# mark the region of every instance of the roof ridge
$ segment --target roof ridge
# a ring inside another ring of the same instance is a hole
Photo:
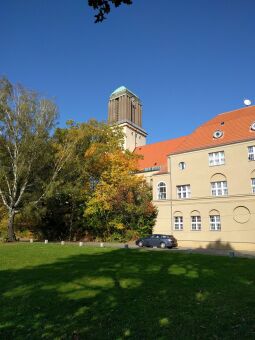
[[[186,138],[188,136],[179,136],[181,137],[171,138],[173,139],[168,139],[163,141],[159,141],[154,143],[148,144],[141,146],[137,146],[135,149],[145,148],[146,147],[154,145],[168,142],[173,141],[180,139]]]

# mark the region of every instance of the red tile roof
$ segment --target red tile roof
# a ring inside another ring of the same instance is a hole
[[[183,142],[176,148],[170,154],[180,153],[209,147],[213,147],[247,140],[255,139],[255,132],[250,129],[251,124],[255,122],[255,106],[251,106],[240,109],[220,114],[215,117],[209,121],[205,123],[199,127],[191,134],[187,136]],[[213,133],[218,130],[223,131],[223,136],[219,138],[214,138]]]
[[[157,143],[146,145],[141,147],[137,147],[134,151],[135,154],[142,155],[144,158],[138,161],[138,169],[142,171],[146,168],[156,167],[160,167],[160,173],[167,172],[167,156],[170,154],[174,154],[223,145],[236,142],[255,139],[255,132],[250,129],[251,124],[255,122],[255,106],[251,106],[240,109],[220,114],[209,121],[203,124],[199,127],[190,135]],[[223,136],[219,138],[214,138],[213,133],[218,130],[223,131]]]
[[[137,147],[134,151],[135,154],[144,156],[143,157],[143,159],[138,160],[138,168],[139,170],[143,170],[146,168],[157,167],[161,167],[160,172],[164,172],[167,171],[167,158],[168,154],[172,153],[185,139],[185,137],[180,137],[178,138],[169,140],[152,144],[144,145],[146,146]]]

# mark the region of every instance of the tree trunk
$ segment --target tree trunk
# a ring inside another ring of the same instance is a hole
[[[16,240],[16,237],[14,231],[14,224],[15,212],[14,210],[10,210],[9,213],[8,230],[8,237],[7,235],[8,242],[12,242]]]

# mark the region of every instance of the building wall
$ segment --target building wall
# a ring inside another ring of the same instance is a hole
[[[123,129],[124,135],[125,133],[124,144],[124,148],[129,150],[132,152],[135,148],[136,147],[142,146],[146,144],[146,136],[139,131],[139,130],[132,126],[128,124],[119,124]]]
[[[178,240],[181,246],[229,248],[238,249],[255,250],[255,196],[252,192],[251,182],[252,172],[255,173],[255,161],[249,161],[247,147],[255,144],[255,140],[251,142],[245,142],[213,148],[174,155],[169,157],[169,166],[171,170],[170,175],[153,175],[153,191],[154,203],[158,208],[159,212],[157,222],[154,229],[154,233],[159,233],[174,234]],[[220,180],[225,177],[228,185],[228,195],[215,197],[211,195],[211,180],[215,181]],[[225,155],[225,165],[209,166],[208,154],[212,152],[217,152],[224,151]],[[217,210],[221,218],[221,231],[211,231],[209,217],[211,210]],[[156,200],[157,183],[161,179],[166,182],[168,195],[166,200]],[[191,230],[191,213],[195,210],[201,215],[202,227],[200,231],[195,231]],[[189,184],[191,188],[191,198],[187,199],[177,199],[177,186]],[[184,226],[182,231],[174,231],[174,214],[178,214],[183,217]],[[186,166],[185,170],[180,170],[178,166],[179,162],[185,162]]]

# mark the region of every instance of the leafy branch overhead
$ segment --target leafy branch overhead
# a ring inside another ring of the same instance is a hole
[[[111,10],[111,4],[115,6],[115,7],[119,7],[122,4],[130,5],[132,4],[132,0],[88,0],[88,5],[98,12],[97,13],[95,16],[95,23],[101,22],[106,19],[106,16],[105,15],[109,14]]]

